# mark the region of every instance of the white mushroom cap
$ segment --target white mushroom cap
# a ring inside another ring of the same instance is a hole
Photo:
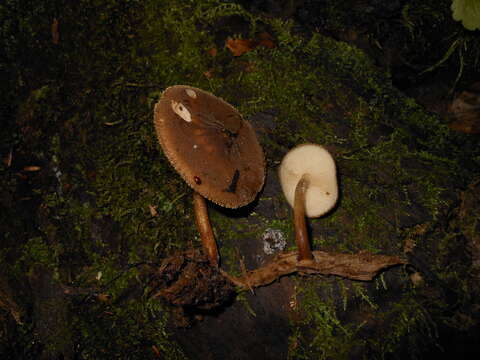
[[[338,198],[338,189],[335,163],[330,153],[322,146],[315,144],[304,144],[296,147],[287,153],[280,164],[279,173],[280,182],[287,201],[293,208],[295,189],[298,183],[303,175],[308,181],[308,186],[305,195],[305,212],[307,217],[318,217],[329,211],[335,204]]]

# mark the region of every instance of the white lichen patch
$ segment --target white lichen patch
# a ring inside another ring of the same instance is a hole
[[[187,89],[184,91],[188,94],[187,95],[194,99],[196,99],[197,95],[195,91],[191,89]]]
[[[172,100],[171,103],[172,110],[179,116],[184,120],[188,122],[191,122],[192,120],[190,112],[182,103],[178,102]]]
[[[263,245],[263,249],[265,254],[270,255],[284,250],[286,246],[286,239],[282,231],[277,229],[267,228],[262,236]]]

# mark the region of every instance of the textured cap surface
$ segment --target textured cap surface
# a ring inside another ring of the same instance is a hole
[[[250,203],[263,186],[265,174],[265,163],[262,149],[250,124],[244,120],[239,112],[225,101],[203,90],[188,86],[177,85],[168,88],[164,91],[159,102],[155,105],[154,122],[158,138],[164,152],[177,171],[192,188],[209,200],[228,208],[236,208]]]

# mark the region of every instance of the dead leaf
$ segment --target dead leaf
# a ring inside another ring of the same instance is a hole
[[[59,30],[59,23],[57,19],[55,18],[54,18],[51,26],[51,30],[52,42],[56,45],[58,44],[60,39]]]
[[[420,287],[424,285],[424,280],[422,276],[419,272],[415,272],[411,274],[410,275],[410,279],[415,287]]]
[[[161,358],[161,354],[157,346],[156,345],[152,345],[152,350],[157,358]]]
[[[457,95],[448,108],[450,116],[454,119],[448,126],[453,130],[469,134],[480,134],[480,83],[474,83],[468,91],[464,91]]]
[[[98,300],[102,302],[109,302],[111,298],[111,296],[107,294],[98,294],[97,297]]]
[[[41,170],[41,167],[40,166],[36,166],[32,165],[30,166],[26,166],[22,169],[25,171],[30,172],[36,172]]]
[[[158,216],[157,207],[158,206],[149,205],[149,208],[151,216],[154,217]]]
[[[239,56],[254,49],[257,45],[257,41],[249,39],[235,39],[229,38],[226,42],[226,47],[231,51],[234,56]]]
[[[480,134],[480,119],[479,119],[475,117],[463,117],[462,119],[456,120],[449,124],[449,128],[455,131],[460,132],[467,134]]]
[[[213,70],[208,70],[204,72],[203,75],[208,79],[209,79],[213,78],[214,75]]]
[[[117,120],[119,121],[111,122],[105,122],[104,125],[109,126],[114,126],[119,124],[124,120]]]
[[[262,46],[271,49],[277,46],[276,45],[272,36],[265,32],[259,34],[257,39],[235,39],[229,38],[226,42],[226,47],[231,51],[234,56],[239,56],[254,49],[259,46]]]
[[[6,167],[10,167],[12,163],[13,156],[13,152],[11,148],[9,152],[9,153],[3,160],[4,163]]]
[[[218,52],[216,48],[214,47],[212,48],[210,48],[207,52],[210,56],[214,57],[216,56]]]

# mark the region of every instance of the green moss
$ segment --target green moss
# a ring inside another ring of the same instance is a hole
[[[75,343],[79,344],[82,358],[113,358],[129,352],[135,358],[151,357],[154,345],[164,358],[183,358],[179,349],[168,340],[166,308],[146,296],[129,297],[129,293],[146,287],[139,276],[142,262],[158,262],[172,252],[199,245],[191,204],[191,192],[160,152],[152,123],[152,107],[165,87],[179,83],[205,88],[233,103],[247,117],[274,109],[275,115],[271,131],[263,131],[261,138],[271,171],[289,148],[303,142],[321,143],[332,149],[338,164],[342,195],[338,208],[326,218],[311,221],[314,248],[338,251],[400,254],[402,230],[424,221],[436,222],[452,202],[451,189],[465,186],[472,178],[480,157],[472,142],[461,135],[452,134],[440,118],[427,114],[413,101],[392,87],[388,72],[381,72],[361,50],[315,33],[308,37],[295,33],[295,22],[253,15],[237,4],[214,0],[194,1],[85,1],[62,5],[61,17],[56,12],[57,5],[10,1],[0,6],[0,14],[10,20],[2,26],[6,56],[0,63],[0,71],[13,68],[6,87],[8,109],[2,108],[14,136],[1,129],[2,156],[14,148],[14,167],[2,166],[2,190],[11,209],[2,209],[1,229],[9,246],[1,252],[19,275],[39,264],[53,271],[57,281],[110,294],[110,303],[85,303],[75,297],[72,306]],[[298,282],[303,318],[292,325],[290,358],[344,358],[366,343],[379,357],[394,352],[405,338],[414,343],[418,337],[432,338],[434,332],[426,310],[409,291],[402,292],[382,318],[390,335],[384,342],[382,334],[376,332],[370,341],[362,337],[366,320],[384,303],[372,287],[381,292],[402,280],[396,277],[369,285],[319,279]],[[210,211],[225,268],[240,274],[241,242],[258,241],[267,227],[279,229],[291,240],[293,231],[289,208],[280,193],[259,198],[259,203],[275,203],[275,213],[233,215],[228,211]],[[222,43],[227,36],[250,36],[267,29],[275,39],[275,49],[260,48],[235,58]],[[435,265],[441,273],[452,249],[452,231],[437,235],[440,252],[446,256]],[[350,22],[341,9],[328,3],[329,24],[340,29]],[[218,30],[216,25],[236,17],[250,24],[243,34],[235,34],[228,26]],[[32,212],[18,217],[15,204],[27,197],[35,200]],[[53,17],[60,20],[60,43],[54,46],[48,33]],[[447,281],[460,281],[465,271],[459,266],[441,276]],[[345,322],[345,315],[359,303],[363,313],[357,321]],[[22,174],[22,165],[41,164],[41,174]],[[416,12],[404,11],[405,19],[418,20]],[[216,57],[207,53],[213,46],[219,51]],[[17,172],[27,177],[23,183]],[[42,60],[31,64],[31,58]]]
[[[152,358],[159,356],[169,359],[186,359],[180,349],[167,340],[168,336],[166,329],[167,317],[163,308],[156,301],[150,300],[140,301],[136,299],[127,301],[121,306],[115,306],[114,304],[82,305],[76,308],[80,313],[75,322],[76,335],[83,340],[77,353],[86,359],[101,359],[124,358],[126,353],[132,358]]]
[[[37,237],[28,240],[23,249],[23,256],[19,259],[17,264],[23,264],[27,269],[27,271],[32,271],[36,266],[41,265],[51,270],[58,272],[58,253],[61,252],[61,248],[56,249],[49,246],[47,244],[42,237]]]
[[[353,355],[371,359],[398,358],[404,357],[419,358],[424,350],[434,345],[438,336],[437,325],[425,304],[418,301],[418,296],[413,289],[405,288],[399,301],[386,300],[389,291],[385,279],[377,279],[375,294],[371,285],[334,279],[322,282],[303,281],[298,287],[298,301],[295,307],[296,315],[292,315],[292,335],[289,341],[289,359],[348,359]],[[339,290],[343,301],[334,301]]]
[[[390,310],[381,314],[379,321],[383,324],[382,329],[383,334],[389,334],[379,339],[371,339],[367,341],[369,346],[373,348],[380,358],[384,358],[388,354],[392,354],[399,351],[399,345],[405,346],[408,350],[409,358],[418,358],[422,353],[423,349],[430,346],[434,343],[437,336],[435,323],[433,322],[427,309],[417,302],[411,297],[406,297],[403,301],[392,304]]]
[[[361,346],[363,341],[355,337],[362,325],[351,324],[349,325],[341,322],[338,315],[339,310],[332,301],[325,301],[325,297],[320,295],[332,291],[332,283],[321,283],[303,280],[299,288],[298,296],[300,300],[299,308],[294,310],[299,312],[300,320],[294,321],[292,325],[292,334],[289,340],[289,359],[348,359],[355,348]]]

